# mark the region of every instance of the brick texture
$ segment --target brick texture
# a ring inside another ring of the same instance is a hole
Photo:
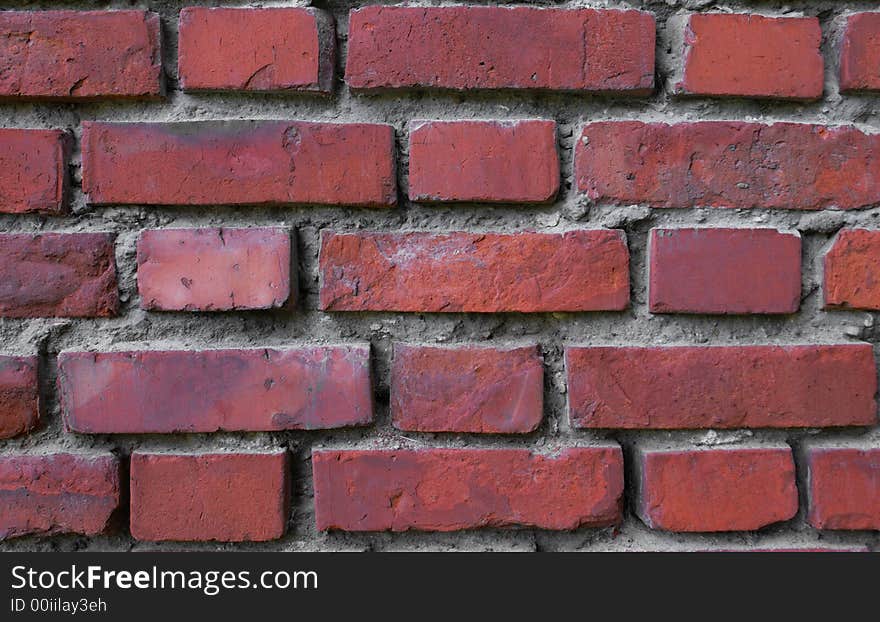
[[[0,213],[38,213],[57,214],[65,209],[69,184],[67,167],[71,142],[69,134],[62,130],[0,129]]]
[[[843,31],[839,54],[839,84],[842,92],[875,91],[880,90],[880,12],[858,13],[848,16]]]
[[[840,530],[880,530],[880,449],[870,448],[823,446],[813,446],[806,449],[806,460],[808,472],[809,523],[817,529]]]
[[[38,377],[38,358],[34,356],[18,356],[0,355],[0,439],[11,438],[28,432],[38,425],[40,418],[40,407]]]
[[[824,257],[824,299],[826,307],[836,307],[875,310],[880,309],[880,281],[877,277],[877,267],[880,260],[880,231],[874,231],[858,229],[846,229],[841,231]]]

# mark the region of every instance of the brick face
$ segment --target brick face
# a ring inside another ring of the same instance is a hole
[[[0,213],[39,213],[56,214],[65,210],[69,184],[67,167],[71,142],[69,134],[63,130],[1,129],[0,134]]]
[[[858,229],[846,229],[841,231],[824,257],[824,301],[827,308],[837,307],[875,310],[880,308],[880,281],[876,278],[878,262],[880,258],[880,231],[874,231]]]
[[[38,358],[34,356],[0,356],[0,439],[11,438],[28,432],[38,425],[40,418],[40,406],[38,376]]]
[[[873,448],[814,446],[806,449],[806,458],[808,473],[809,523],[817,529],[838,530],[880,530],[880,450]]]
[[[868,12],[848,16],[843,31],[839,54],[839,81],[841,92],[873,91],[880,90],[880,12]]]

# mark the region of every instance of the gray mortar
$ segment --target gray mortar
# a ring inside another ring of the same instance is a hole
[[[448,534],[326,534],[315,531],[310,459],[312,447],[521,447],[550,452],[569,445],[619,441],[629,460],[635,440],[679,447],[789,442],[797,449],[808,439],[880,445],[880,429],[609,432],[570,429],[565,411],[566,385],[561,352],[566,344],[731,344],[880,342],[873,313],[821,310],[820,259],[836,231],[845,225],[880,229],[880,207],[849,212],[716,209],[650,209],[640,206],[591,205],[573,191],[572,150],[581,125],[599,119],[684,120],[722,119],[856,124],[865,131],[880,131],[879,96],[840,96],[837,91],[835,49],[842,15],[878,8],[876,2],[819,0],[720,3],[704,0],[575,3],[531,2],[530,6],[641,8],[653,12],[658,20],[657,91],[649,98],[617,98],[575,94],[516,92],[394,92],[377,95],[352,94],[343,83],[348,9],[366,4],[347,0],[322,0],[312,4],[335,14],[338,43],[336,87],[332,98],[309,94],[184,94],[176,88],[177,15],[182,6],[292,6],[306,3],[182,0],[90,2],[86,0],[4,0],[3,7],[21,9],[149,8],[162,14],[168,101],[71,104],[0,102],[0,127],[71,128],[79,141],[81,121],[179,121],[201,119],[282,119],[392,123],[397,133],[399,206],[391,209],[353,209],[337,207],[87,207],[80,188],[79,153],[74,154],[72,216],[1,215],[0,231],[116,231],[122,305],[119,318],[98,320],[0,319],[3,350],[42,353],[44,425],[37,433],[0,443],[0,454],[55,451],[112,452],[125,458],[134,450],[202,452],[288,448],[293,455],[293,510],[287,535],[282,540],[255,544],[141,543],[124,534],[93,537],[22,538],[0,543],[0,550],[515,550],[682,550],[819,547],[880,549],[880,534],[873,532],[818,532],[805,523],[803,509],[795,519],[757,532],[707,535],[654,532],[633,515],[629,500],[623,525],[616,529],[587,529],[560,533],[535,530],[479,530]],[[172,346],[179,348],[253,347],[345,342],[371,343],[377,423],[364,429],[237,434],[143,435],[74,435],[62,430],[55,386],[56,356],[61,350]],[[632,308],[616,313],[477,314],[319,313],[317,254],[320,230],[553,230],[616,227],[625,229],[631,253]],[[410,433],[393,430],[388,410],[390,348],[395,341],[437,344],[540,344],[545,361],[545,420],[537,432],[522,436]],[[803,233],[804,268],[801,312],[791,316],[746,316],[652,315],[647,312],[645,249],[650,228],[680,226],[774,227]],[[146,227],[281,226],[296,229],[301,299],[296,309],[206,314],[144,312],[137,307],[135,240]],[[826,93],[822,102],[804,103],[672,97],[665,85],[680,52],[664,25],[675,14],[704,10],[819,16],[824,34],[822,49],[826,63]],[[415,119],[517,119],[540,118],[557,120],[563,180],[558,200],[547,206],[417,205],[406,200],[407,142],[409,123]]]

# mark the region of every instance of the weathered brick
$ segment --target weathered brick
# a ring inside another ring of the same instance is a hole
[[[332,311],[504,312],[616,310],[627,308],[629,300],[629,263],[624,233],[616,230],[583,230],[557,234],[525,232],[508,234],[455,232],[440,234],[422,232],[345,234],[329,231],[322,232],[320,259],[321,288],[320,309]]]
[[[0,98],[36,98],[87,99],[136,97],[157,97],[163,94],[159,16],[155,13],[135,10],[105,11],[6,11],[0,12]]]
[[[649,285],[649,307],[653,313],[766,314],[796,312],[799,308],[801,289],[801,240],[797,232],[783,232],[771,229],[683,228],[679,229],[652,229],[649,241],[650,272]]]
[[[880,89],[880,12],[867,12],[848,16],[844,27],[839,56],[839,84],[841,92],[875,91]]]
[[[200,229],[180,229],[148,230],[141,233],[137,246],[137,277],[142,309],[224,311],[281,307],[287,301],[291,291],[291,241],[287,230],[272,228],[204,228]]]
[[[623,489],[623,460],[620,446],[569,448],[552,457],[533,453],[523,449],[322,450],[312,452],[317,527],[321,530],[372,531],[451,531],[484,527],[524,526],[558,530],[614,525],[620,521]]]
[[[690,14],[684,26],[684,65],[682,78],[675,88],[683,94],[699,95],[814,100],[822,97],[824,79],[824,64],[820,49],[822,34],[817,17],[768,17],[752,14]]]
[[[559,189],[560,173],[556,142],[556,122],[541,120],[519,121],[460,121],[454,122],[432,121],[414,124],[410,135],[409,196],[412,200],[434,202],[452,201],[541,203],[551,201]]]
[[[117,314],[119,305],[113,234],[104,233],[27,233],[13,234],[0,234],[0,317],[28,318],[33,317],[107,317]]]
[[[185,7],[180,12],[178,69],[181,86],[185,90],[236,90],[259,91],[305,90],[327,93],[332,92],[335,52],[335,35],[332,15],[320,10],[309,8],[225,8]]]
[[[832,247],[824,256],[824,300],[826,308],[842,307],[872,310],[880,309],[880,281],[877,277],[877,270],[880,260],[880,231],[872,231],[860,229],[843,229],[835,240]]]
[[[808,475],[809,523],[818,529],[839,530],[880,530],[880,449],[868,447],[823,446],[808,446],[806,453]]]
[[[880,136],[865,134],[853,126],[832,127],[790,123],[761,124],[730,121],[711,121],[675,124],[609,121],[587,124],[576,146],[575,167],[577,189],[593,201],[620,204],[642,203],[655,207],[687,208],[700,206],[713,207],[789,209],[860,208],[880,202]]]
[[[75,533],[85,535],[95,535],[106,531],[110,525],[112,516],[120,502],[120,467],[118,459],[108,454],[93,456],[58,453],[38,455],[13,454],[0,456],[0,539],[29,535],[48,535],[60,533]]]
[[[866,344],[845,344],[841,345],[755,346],[591,347],[568,347],[565,354],[568,383],[569,413],[574,427],[595,428],[655,429],[831,427],[838,426],[873,425],[877,423],[875,397],[878,385],[872,347]]]
[[[269,453],[163,454],[136,452],[131,456],[130,486],[130,525],[132,536],[139,540],[156,541],[163,540],[186,541],[264,541],[280,538],[284,533],[289,514],[290,500],[289,469],[287,451]]]
[[[317,429],[369,424],[373,418],[368,346],[355,346],[192,351],[64,352],[59,355],[59,381],[63,418],[71,431],[83,433],[153,433]]]
[[[16,356],[0,355],[0,439],[11,438],[26,433],[38,425],[40,418],[38,375],[38,361],[36,356]]]
[[[395,344],[391,373],[391,412],[393,423],[398,429],[428,432],[513,433],[531,432],[541,424],[543,408],[543,359],[537,346],[512,348],[472,347],[448,348]]]
[[[69,133],[58,130],[9,129],[0,129],[0,213],[58,213],[65,210],[68,190],[68,179],[67,162],[71,143]]]
[[[650,528],[681,532],[711,532],[756,530],[768,525],[793,518],[798,509],[798,495],[795,481],[795,468],[791,450],[788,446],[777,447],[682,450],[661,450],[637,448],[637,488],[636,513]]]
[[[203,205],[222,204],[341,204],[367,206],[387,206],[396,203],[396,182],[394,158],[394,134],[392,126],[375,124],[336,124],[289,121],[202,121],[183,123],[83,123],[83,188],[91,204]]]
[[[368,6],[351,11],[349,22],[349,42],[345,75],[347,83],[354,89],[425,87],[459,90],[476,89],[544,89],[570,91],[617,92],[644,96],[653,90],[655,34],[654,15],[640,11],[550,9],[527,7],[485,7],[471,6],[437,7]]]

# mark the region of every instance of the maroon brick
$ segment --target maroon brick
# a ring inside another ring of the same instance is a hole
[[[541,203],[551,201],[559,190],[560,174],[556,142],[556,125],[554,121],[527,120],[523,121],[464,121],[452,122],[430,121],[414,125],[410,135],[409,198],[416,201],[438,201],[515,202]]]
[[[0,355],[0,439],[11,438],[28,432],[37,426],[40,419],[38,373],[38,361],[36,356],[14,356]]]
[[[655,34],[655,23],[652,14],[636,11],[580,9],[574,10],[525,7],[485,7],[471,6],[437,7],[367,6],[350,13],[346,82],[354,89],[425,87],[460,90],[475,89],[545,89],[569,91],[620,92],[647,96],[653,89]]]
[[[68,187],[67,160],[69,155],[70,141],[69,133],[59,130],[9,129],[0,129],[0,213],[59,213],[65,209]]]
[[[673,124],[611,121],[587,124],[576,146],[575,167],[577,189],[593,201],[620,204],[642,203],[655,207],[685,208],[699,206],[715,207],[788,209],[859,208],[880,202],[880,137],[866,134],[851,126],[832,127],[789,123],[760,124],[729,121],[713,121]]]
[[[289,467],[287,453],[281,451],[272,453],[196,454],[192,455],[132,453],[130,474],[131,500],[130,525],[132,536],[139,540],[157,541],[162,540],[187,541],[265,541],[279,538],[284,534],[290,507]]]
[[[446,348],[395,344],[391,375],[391,412],[394,425],[399,429],[428,432],[521,433],[534,431],[541,423],[543,410],[543,359],[537,346],[512,348],[476,347]]]
[[[835,240],[832,247],[824,256],[824,300],[826,308],[840,307],[873,310],[880,309],[880,281],[877,277],[877,267],[880,260],[880,231],[872,231],[860,229],[846,229],[841,231]]]
[[[839,84],[841,92],[875,91],[880,89],[880,12],[868,12],[851,15],[847,17],[840,46],[839,65]]]
[[[334,311],[504,312],[616,310],[628,307],[629,291],[628,253],[623,232],[615,230],[583,230],[557,234],[526,232],[509,234],[456,232],[441,234],[423,232],[346,234],[323,231],[320,255],[320,309]]]
[[[650,310],[655,313],[708,313],[712,314],[793,313],[799,309],[801,286],[801,239],[796,232],[788,233],[770,229],[698,229],[652,229],[649,242],[650,269],[649,300]]]
[[[517,449],[465,449],[312,451],[317,528],[321,530],[370,531],[451,531],[484,527],[524,526],[558,530],[614,525],[620,521],[623,489],[623,460],[620,446],[569,448],[552,457]]]
[[[0,12],[0,98],[36,98],[87,99],[136,97],[157,97],[163,94],[159,16],[155,13],[135,10],[107,11],[6,11]]]
[[[369,424],[373,418],[368,346],[327,347],[189,351],[67,352],[59,354],[59,384],[63,417],[69,430],[82,433],[154,433],[317,429]]]
[[[33,317],[107,317],[117,314],[119,304],[113,235],[108,233],[51,233],[23,234],[0,234],[0,317],[26,318]]]
[[[327,93],[332,92],[335,50],[335,36],[332,16],[324,11],[310,8],[225,8],[185,7],[180,12],[178,70],[181,85],[184,90],[236,90],[259,91],[305,90]]]
[[[107,530],[113,513],[120,503],[120,466],[117,458],[109,454],[92,456],[58,453],[38,455],[0,455],[0,540],[27,535],[48,535],[62,533],[74,533],[94,536]]]
[[[807,449],[809,512],[809,523],[818,529],[839,530],[880,530],[880,448],[814,446]]]
[[[182,229],[148,230],[141,233],[137,244],[138,288],[141,298],[141,307],[145,309],[215,311],[274,308],[283,305],[290,295],[291,241],[287,230],[272,228],[230,229],[226,228],[206,228],[202,229]]]
[[[684,38],[684,67],[682,79],[675,87],[682,93],[698,95],[814,100],[822,97],[824,79],[824,65],[820,49],[822,34],[818,17],[768,17],[752,14],[691,14],[687,19]]]
[[[366,206],[387,206],[396,203],[396,183],[394,157],[394,134],[392,126],[372,124],[333,124],[290,121],[206,121],[183,123],[83,123],[83,188],[91,204],[201,205],[228,204],[344,204]]]
[[[593,428],[656,429],[828,427],[876,424],[876,404],[877,380],[872,346],[865,344],[838,345],[756,346],[594,347],[568,347],[565,354],[568,379],[569,413],[574,427]]]
[[[768,525],[793,518],[798,509],[798,496],[795,480],[795,467],[790,447],[783,447],[671,450],[637,449],[637,493],[636,512],[650,528],[680,532],[711,532],[756,530]]]

